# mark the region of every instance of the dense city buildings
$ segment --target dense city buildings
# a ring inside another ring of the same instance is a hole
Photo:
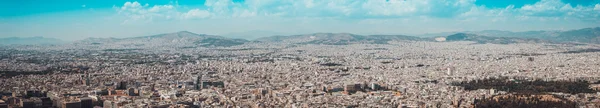
[[[532,43],[528,42],[507,44],[481,43],[470,41],[457,41],[445,42],[445,39],[437,38],[433,41],[413,40],[392,40],[385,43],[353,42],[347,44],[338,44],[350,41],[331,40],[318,42],[332,42],[337,44],[321,44],[307,41],[247,42],[241,45],[202,47],[187,43],[189,39],[183,35],[189,33],[176,33],[180,38],[156,37],[141,38],[123,41],[115,40],[95,41],[91,40],[62,45],[36,46],[0,46],[0,108],[14,107],[33,108],[90,108],[94,107],[115,108],[218,107],[249,107],[284,108],[297,107],[309,108],[322,107],[378,107],[382,108],[399,107],[419,107],[438,108],[459,107],[464,108],[494,106],[500,101],[517,103],[523,101],[545,102],[551,105],[570,107],[597,107],[600,103],[600,70],[600,52],[592,50],[600,46],[593,44]],[[563,84],[564,86],[539,90],[537,84]],[[559,88],[580,87],[581,92]],[[517,86],[498,86],[504,84]]]

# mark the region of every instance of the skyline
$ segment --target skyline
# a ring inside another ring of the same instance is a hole
[[[537,30],[568,30],[600,26],[600,0],[510,0],[502,2],[491,0],[446,0],[442,1],[430,0],[366,0],[348,1],[344,0],[324,1],[302,0],[221,0],[157,1],[149,0],[127,1],[122,0],[102,1],[95,0],[85,1],[44,1],[30,0],[28,1],[5,1],[0,6],[0,38],[13,37],[32,37],[39,36],[55,38],[71,41],[94,37],[104,38],[111,37],[120,38],[142,36],[183,31],[188,31],[201,34],[227,35],[258,32],[267,32],[261,34],[302,34],[323,32],[365,34],[395,34],[414,35],[432,33],[489,30],[524,31]]]

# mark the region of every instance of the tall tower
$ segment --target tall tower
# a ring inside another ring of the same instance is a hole
[[[452,68],[448,67],[446,68],[447,72],[445,73],[449,76],[452,76],[453,75]]]
[[[155,83],[151,84],[151,90],[153,91],[157,90],[155,88],[155,84],[153,84]]]
[[[203,85],[202,84],[202,74],[200,73],[199,72],[195,82],[194,89],[199,90],[201,90]]]
[[[85,77],[84,79],[85,75],[86,74],[81,74],[78,80],[76,80],[78,81],[74,83],[78,84],[82,84],[85,85],[85,79],[84,81]]]
[[[91,83],[90,78],[90,76],[88,72],[86,75],[85,84],[88,86],[92,85],[89,83]]]

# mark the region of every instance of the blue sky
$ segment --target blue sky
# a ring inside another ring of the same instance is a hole
[[[160,0],[139,0],[135,1],[117,0],[8,0],[0,2],[0,37],[27,37],[36,36],[53,37],[66,40],[77,40],[92,37],[132,37],[180,31],[184,30],[204,34],[228,35],[238,33],[246,33],[250,34],[254,32],[286,34],[297,34],[321,32],[343,32],[361,34],[405,34],[412,35],[430,33],[462,31],[493,30],[523,31],[534,30],[567,30],[600,26],[600,0],[180,0],[176,1]]]

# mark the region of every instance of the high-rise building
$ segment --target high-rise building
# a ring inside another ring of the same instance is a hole
[[[94,107],[93,100],[92,98],[88,97],[83,97],[85,98],[80,98],[81,104],[81,108],[92,108]]]
[[[344,92],[348,94],[350,94],[354,93],[358,91],[360,91],[360,84],[347,84],[349,85],[345,85],[344,88]]]
[[[122,81],[118,83],[116,89],[119,90],[126,90],[127,88],[127,82],[126,81]]]
[[[449,76],[452,76],[453,74],[453,69],[449,67],[445,69],[447,70],[446,74]]]
[[[139,96],[139,94],[138,90],[137,90],[133,88],[129,88],[128,91],[128,95],[131,96]]]
[[[155,84],[151,84],[151,91],[155,91],[156,89],[155,88]]]
[[[42,102],[42,107],[45,108],[50,108],[54,105],[53,104],[52,100],[48,97],[42,97],[40,98]]]
[[[0,101],[0,108],[8,108],[8,105],[5,101],[1,100]]]
[[[30,100],[21,100],[20,105],[22,108],[36,108],[36,103],[35,105],[34,101]]]
[[[376,91],[381,89],[381,86],[379,84],[375,83],[371,83],[369,86],[370,89]]]
[[[4,103],[0,103],[0,108],[8,108],[8,105]]]
[[[90,75],[88,74],[86,74],[85,83],[85,85],[90,86],[91,84],[89,83],[91,83],[90,79]]]
[[[82,108],[81,103],[80,101],[73,101],[69,102],[63,102],[62,105],[63,107],[61,108]]]
[[[194,83],[194,89],[199,90],[203,89],[202,74],[198,73],[198,77],[197,75],[195,82]]]
[[[26,97],[42,97],[42,95],[40,91],[28,90],[30,91],[26,91]]]

